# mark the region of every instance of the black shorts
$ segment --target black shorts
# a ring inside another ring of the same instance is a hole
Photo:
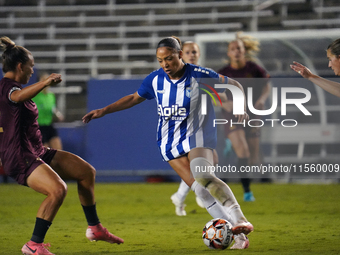
[[[53,137],[57,137],[58,136],[58,132],[57,131],[53,126],[54,125],[50,125],[48,126],[40,126],[39,128],[41,132],[42,136],[42,140],[43,144],[48,143]]]

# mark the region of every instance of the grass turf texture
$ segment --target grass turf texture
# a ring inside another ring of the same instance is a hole
[[[76,185],[72,183],[67,183],[69,188],[67,197],[45,238],[45,243],[51,243],[51,251],[57,255],[80,254],[219,254],[290,254],[340,254],[340,212],[339,185],[301,185],[253,184],[252,188],[257,200],[251,203],[243,203],[241,185],[237,184],[230,185],[236,196],[246,216],[254,225],[255,231],[249,235],[250,241],[250,247],[246,250],[230,250],[218,251],[208,249],[203,243],[201,236],[203,226],[211,219],[210,215],[203,209],[196,205],[193,192],[190,193],[186,201],[187,217],[179,217],[175,215],[174,207],[169,198],[178,188],[178,183],[144,184],[103,184],[99,182],[96,186],[97,210],[102,223],[113,233],[123,238],[126,243],[119,245],[102,242],[89,242],[84,235],[87,225],[77,196]],[[0,237],[0,254],[21,254],[20,249],[31,237],[37,209],[45,197],[28,188],[14,184],[0,185],[0,224],[1,228]]]

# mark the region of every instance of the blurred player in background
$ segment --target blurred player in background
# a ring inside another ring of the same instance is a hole
[[[217,144],[216,129],[211,123],[215,115],[211,100],[207,104],[207,115],[200,114],[199,109],[201,109],[199,82],[203,78],[215,83],[219,82],[234,85],[243,91],[242,87],[238,82],[218,74],[213,71],[183,62],[183,52],[178,38],[168,37],[161,40],[157,45],[156,56],[161,68],[153,72],[146,77],[138,90],[133,94],[128,95],[105,107],[91,111],[83,117],[83,122],[87,123],[93,119],[101,118],[107,114],[112,113],[130,108],[146,100],[157,99],[159,118],[157,135],[159,148],[162,156],[203,202],[207,210],[213,218],[224,218],[231,222],[233,226],[232,230],[234,234],[243,237],[236,239],[233,249],[243,249],[248,247],[249,241],[245,235],[253,231],[253,226],[244,216],[238,203],[229,186],[222,181],[209,171],[200,170],[201,168],[210,169],[213,165],[213,150]],[[241,121],[247,117],[246,113],[238,116]]]
[[[51,74],[47,79],[23,88],[21,84],[27,84],[33,73],[34,59],[31,53],[23,47],[17,45],[7,37],[0,37],[0,45],[3,50],[2,58],[4,76],[0,82],[0,157],[6,174],[16,180],[19,184],[27,186],[47,196],[39,207],[31,240],[22,247],[23,254],[52,254],[47,248],[50,244],[44,244],[44,238],[67,193],[67,186],[64,179],[77,181],[79,198],[89,226],[86,231],[86,236],[90,241],[101,240],[113,243],[123,243],[122,239],[111,234],[101,224],[97,215],[94,192],[95,176],[95,169],[81,158],[68,152],[43,147],[41,133],[37,122],[38,114],[37,107],[31,99],[46,87],[61,83],[61,74]]]
[[[314,74],[305,66],[295,61],[291,66],[291,68],[302,76],[320,87],[330,93],[340,98],[340,83],[325,79],[319,76]],[[335,75],[340,76],[340,38],[331,43],[327,48],[327,57],[329,61],[328,66],[333,70]]]
[[[269,76],[264,69],[254,62],[254,56],[259,50],[259,42],[253,37],[243,35],[242,32],[236,33],[236,39],[228,43],[227,55],[229,58],[229,64],[217,72],[219,73],[232,78],[251,78],[248,80],[242,79],[242,85],[246,94],[248,87],[253,87],[253,100],[255,109],[262,110],[270,93],[270,85],[268,80]],[[236,125],[232,126],[224,124],[226,137],[230,139],[233,148],[238,158],[238,170],[243,166],[252,165],[259,165],[261,160],[260,151],[260,128],[240,125]],[[229,90],[226,90],[228,101],[223,103],[223,110],[224,118],[230,123],[231,119],[235,120],[232,114],[233,108],[233,100],[232,95]],[[241,178],[241,182],[244,190],[244,201],[254,201],[255,198],[250,188],[251,178]],[[249,117],[251,119],[259,119],[259,117],[248,111]],[[253,79],[255,78],[263,78],[261,79]]]
[[[200,50],[198,44],[192,41],[187,41],[182,44],[183,57],[183,61],[186,63],[189,63],[194,65],[198,65],[198,63],[200,56]]]
[[[32,99],[36,105],[38,109],[38,120],[39,128],[41,132],[42,136],[42,141],[45,147],[49,147],[55,149],[62,150],[62,142],[55,127],[53,125],[54,120],[61,121],[65,120],[62,114],[56,107],[56,99],[54,93],[48,91],[48,87],[46,87]],[[45,73],[40,76],[39,81],[43,81],[47,79],[49,75]]]

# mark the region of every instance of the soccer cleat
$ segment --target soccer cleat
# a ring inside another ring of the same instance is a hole
[[[254,230],[254,229],[253,225],[249,222],[242,222],[244,223],[239,223],[235,225],[232,229],[233,234],[236,235],[243,233],[243,234],[247,235]]]
[[[249,192],[244,193],[244,201],[247,202],[251,202],[255,201],[255,197],[254,197],[252,192],[251,191]]]
[[[245,235],[242,233],[238,235],[234,235],[234,238],[235,242],[231,248],[229,249],[245,249],[249,247],[249,240],[246,235]]]
[[[172,203],[175,205],[175,209],[176,215],[181,216],[186,216],[186,211],[184,210],[185,204],[179,200],[176,194],[176,193],[171,196]]]
[[[91,242],[94,241],[105,241],[111,243],[118,243],[116,244],[124,243],[124,240],[112,234],[105,228],[100,223],[94,226],[88,226],[87,230],[86,231],[86,236]]]
[[[205,207],[202,200],[197,196],[196,197],[196,202],[199,207],[204,208],[205,208]]]
[[[24,255],[55,255],[49,251],[47,247],[50,247],[50,244],[37,243],[32,241],[28,241],[22,248],[22,250],[21,250]]]

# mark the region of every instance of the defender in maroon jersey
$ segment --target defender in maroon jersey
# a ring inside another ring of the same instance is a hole
[[[252,100],[255,109],[262,110],[270,93],[270,85],[268,80],[269,76],[263,68],[254,62],[255,58],[254,57],[259,50],[259,42],[253,37],[244,35],[240,32],[236,34],[236,39],[230,42],[229,41],[227,53],[230,63],[217,72],[240,81],[248,98],[247,91],[249,86],[253,88],[253,96]],[[238,158],[238,169],[244,166],[251,165],[258,165],[261,163],[260,150],[260,128],[233,124],[235,125],[224,125],[225,129],[225,135],[231,142],[234,150]],[[228,102],[223,103],[223,114],[228,123],[237,122],[232,113],[232,105],[233,101],[232,94],[227,89],[226,94],[227,94]],[[241,182],[244,190],[244,201],[254,201],[255,199],[250,187],[251,178],[241,178]],[[247,110],[250,119],[260,119],[259,117]],[[252,125],[257,125],[254,121]]]
[[[31,99],[46,87],[60,83],[62,79],[60,74],[51,74],[47,79],[23,88],[20,84],[26,84],[33,73],[34,59],[31,53],[23,47],[17,45],[7,37],[0,37],[0,45],[4,50],[2,57],[4,77],[0,82],[0,157],[6,174],[13,178],[20,184],[25,185],[46,196],[38,211],[34,230],[30,241],[22,247],[23,254],[52,254],[47,248],[48,244],[43,244],[45,236],[67,193],[67,187],[64,180],[76,180],[78,185],[78,194],[89,226],[86,231],[86,237],[91,241],[103,240],[112,243],[124,243],[123,239],[115,236],[102,226],[97,215],[94,195],[95,169],[88,163],[79,157],[68,152],[46,148],[42,143],[42,139],[37,121],[38,113],[37,107]]]

